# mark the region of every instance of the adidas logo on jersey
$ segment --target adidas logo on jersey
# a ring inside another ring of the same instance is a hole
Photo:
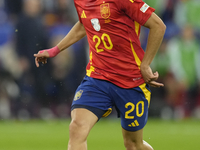
[[[131,127],[135,127],[139,126],[139,124],[137,120],[136,120],[127,126]]]
[[[81,18],[87,18],[83,9],[81,16]]]

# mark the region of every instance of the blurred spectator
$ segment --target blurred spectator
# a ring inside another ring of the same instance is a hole
[[[164,39],[154,59],[151,64],[152,70],[154,71],[158,71],[159,73],[159,77],[158,82],[164,83],[164,88],[151,88],[152,94],[152,103],[151,101],[152,106],[150,108],[150,114],[152,114],[154,116],[160,116],[160,112],[162,112],[162,109],[165,107],[166,103],[167,92],[165,86],[166,88],[166,82],[169,82],[165,79],[167,79],[169,75],[170,77],[169,58],[167,55],[167,52],[166,47],[168,43],[168,40]]]
[[[21,13],[22,9],[22,0],[13,0],[15,1],[11,0],[1,0],[5,2],[5,7],[8,13],[8,14],[19,15]]]
[[[21,70],[20,67],[17,62],[18,62],[16,54],[13,47],[13,41],[12,43],[13,38],[14,28],[12,24],[8,19],[8,16],[5,11],[3,5],[2,1],[1,0],[0,7],[0,19],[1,17],[0,24],[0,118],[7,119],[11,118],[11,113],[12,115],[11,109],[12,101],[13,101],[19,97],[19,88],[15,81],[21,74]]]
[[[47,26],[51,26],[57,24],[63,24],[63,23],[67,25],[72,26],[78,21],[78,18],[73,1],[74,0],[61,0],[51,1],[49,5],[49,0],[48,1],[44,0],[44,5],[46,6],[45,11],[45,21]]]
[[[24,0],[13,0],[15,1],[11,0],[0,0],[3,1],[5,4],[5,8],[9,16],[10,19],[14,24],[17,20],[19,15],[21,14],[22,10],[22,1]]]
[[[55,13],[58,17],[58,22],[67,23],[71,25],[74,25],[76,22],[78,18],[76,17],[75,13],[74,9],[75,11],[75,7],[72,7],[71,3],[74,1],[68,0],[57,0],[56,3]]]
[[[48,47],[48,35],[43,24],[43,22],[41,16],[42,5],[40,1],[41,0],[24,0],[23,3],[23,11],[19,18],[19,19],[16,25],[16,51],[18,55],[20,60],[20,64],[23,71],[23,73],[20,79],[18,84],[19,84],[21,91],[21,96],[18,102],[24,104],[23,109],[28,109],[32,115],[37,115],[34,111],[35,102],[43,104],[47,104],[45,102],[46,98],[45,89],[46,84],[50,79],[49,75],[49,71],[50,65],[48,64],[43,68],[37,68],[35,67],[33,54],[38,52],[39,50],[44,49]]]
[[[179,0],[166,0],[166,6],[161,13],[161,17],[166,25],[167,27],[165,35],[164,39],[165,37],[165,39],[169,39],[171,38],[178,35],[180,31],[180,27],[176,24],[175,17],[174,17],[176,9],[177,1]]]
[[[177,107],[183,112],[179,114],[183,117],[191,115],[191,111],[194,109],[196,102],[198,86],[199,79],[198,72],[198,66],[200,58],[199,57],[199,49],[200,51],[199,44],[195,36],[193,28],[191,25],[185,25],[182,29],[181,35],[178,37],[172,38],[169,42],[167,50],[168,52],[170,66],[172,74],[172,76],[170,79],[171,82],[167,82],[166,88],[167,88],[168,101],[169,105],[170,105],[175,108]]]
[[[175,13],[174,15],[176,23],[181,27],[188,23],[192,25],[193,27],[197,29],[198,28],[199,30],[200,26],[200,20],[197,18],[199,18],[200,2],[199,0],[179,0],[176,6]]]
[[[175,8],[177,1],[178,0],[167,0],[166,6],[164,10],[161,14],[162,18],[164,22],[174,22],[174,14]]]
[[[13,41],[12,43],[13,38],[14,28],[11,22],[8,21],[8,17],[4,10],[1,7],[0,9],[0,19],[1,17],[0,24],[0,64],[2,64],[3,69],[7,70],[9,72],[15,77],[19,77],[21,72],[18,65],[16,63],[17,59],[16,54],[13,48]],[[9,58],[11,59],[8,59]]]

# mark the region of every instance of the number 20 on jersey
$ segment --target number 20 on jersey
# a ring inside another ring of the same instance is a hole
[[[100,48],[99,47],[99,46],[102,42],[103,44],[105,48],[105,49],[110,50],[113,48],[113,44],[109,35],[105,33],[103,33],[101,37],[100,37],[96,35],[93,36],[93,42],[96,42],[95,47],[96,50],[99,54],[99,52],[103,52],[105,50]],[[106,43],[105,38],[107,38],[108,44]]]

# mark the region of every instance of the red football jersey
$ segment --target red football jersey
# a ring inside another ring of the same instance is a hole
[[[143,26],[148,19],[155,10],[149,6],[141,0],[74,0],[80,22],[84,25],[87,35],[89,46],[90,60],[88,64],[86,69],[87,75],[94,78],[106,80],[111,82],[114,84],[123,88],[132,88],[140,85],[145,82],[142,77],[140,69],[140,65],[144,55],[144,51],[141,47],[139,37],[141,24]]]

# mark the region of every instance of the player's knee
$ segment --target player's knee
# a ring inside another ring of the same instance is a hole
[[[69,126],[69,130],[70,136],[72,139],[73,137],[77,139],[78,138],[83,137],[81,138],[86,138],[87,134],[88,136],[89,128],[86,122],[78,120],[72,120]]]
[[[69,126],[69,131],[72,132],[78,132],[82,129],[87,127],[86,126],[85,123],[78,120],[72,120]]]

